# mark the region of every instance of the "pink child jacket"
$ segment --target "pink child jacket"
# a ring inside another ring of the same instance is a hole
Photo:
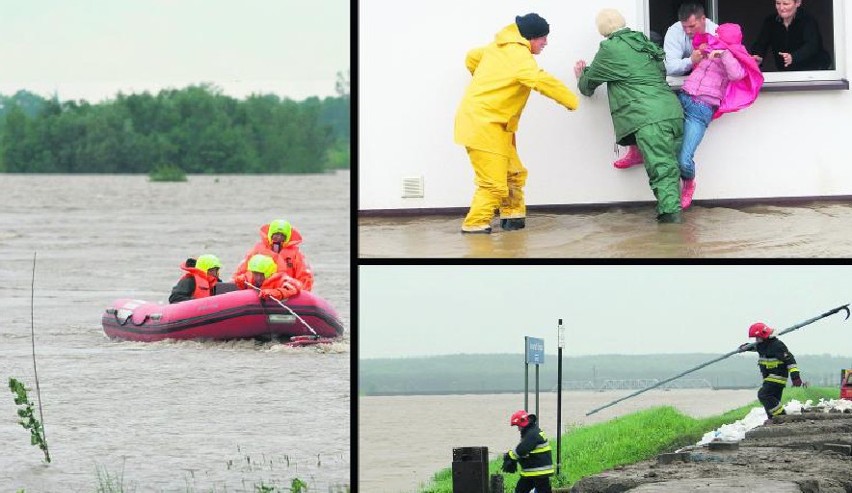
[[[730,82],[717,110],[713,116],[713,120],[725,113],[734,112],[750,106],[756,99],[764,81],[763,76],[756,62],[742,44],[742,32],[739,25],[731,23],[718,25],[716,36],[705,33],[695,35],[693,39],[693,45],[696,49],[706,42],[710,50],[728,50],[742,64],[746,73],[745,77]]]

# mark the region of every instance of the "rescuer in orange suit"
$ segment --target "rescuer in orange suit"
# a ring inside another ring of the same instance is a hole
[[[298,230],[292,226],[290,222],[279,218],[260,228],[260,240],[246,255],[243,261],[239,264],[233,277],[234,281],[248,270],[247,265],[250,259],[257,254],[262,254],[271,258],[276,264],[277,268],[276,272],[286,275],[300,282],[300,289],[311,291],[313,284],[313,275],[309,265],[299,248],[302,241],[302,237]]]
[[[261,298],[271,298],[282,300],[298,295],[301,290],[300,282],[282,273],[276,273],[277,266],[274,260],[269,256],[258,254],[251,257],[247,264],[248,271],[234,279],[238,289],[258,289]]]

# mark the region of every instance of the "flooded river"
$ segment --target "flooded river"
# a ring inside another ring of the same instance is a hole
[[[500,394],[494,395],[395,396],[371,396],[358,398],[359,490],[372,493],[416,493],[420,486],[427,484],[433,474],[452,465],[452,449],[458,447],[486,446],[492,461],[517,444],[518,430],[509,426],[509,417],[515,411],[524,407],[524,394]],[[632,393],[628,391],[597,392],[593,391],[564,392],[562,400],[562,428],[604,421],[653,406],[670,405],[693,417],[708,417],[756,401],[756,390],[684,390],[653,390],[586,417],[586,412]],[[540,394],[539,409],[542,430],[555,440],[557,427],[556,418],[557,394],[552,392]],[[528,406],[535,411],[535,397],[531,391]]]
[[[464,213],[453,216],[365,217],[359,218],[359,257],[366,258],[614,258],[770,258],[788,257],[805,258],[848,257],[852,252],[852,237],[847,232],[852,216],[852,202],[826,201],[779,206],[755,205],[736,207],[714,207],[698,204],[685,211],[683,224],[657,225],[653,206],[619,207],[592,212],[555,214],[530,213],[524,230],[505,232],[496,227],[493,235],[463,235],[459,232]]]
[[[182,273],[177,266],[188,257],[210,252],[222,259],[222,278],[229,277],[248,249],[258,240],[258,227],[275,218],[288,218],[305,238],[302,249],[315,271],[314,293],[330,301],[350,330],[350,284],[349,171],[334,174],[295,176],[190,176],[186,183],[149,183],[146,176],[48,175],[0,175],[0,372],[5,390],[0,393],[0,491],[55,492],[93,492],[106,482],[117,491],[201,491],[254,492],[261,485],[286,489],[296,477],[309,485],[311,491],[339,491],[350,482],[350,333],[337,343],[321,347],[289,348],[274,343],[234,342],[164,342],[151,344],[111,341],[103,336],[100,314],[115,298],[128,297],[163,302]],[[45,466],[41,451],[29,443],[28,432],[17,423],[13,397],[6,385],[10,376],[25,382],[36,400],[30,331],[35,330],[35,345],[46,432],[52,463]],[[37,253],[33,288],[33,253]]]

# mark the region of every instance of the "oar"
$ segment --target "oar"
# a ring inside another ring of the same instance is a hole
[[[714,363],[722,360],[734,355],[751,349],[756,343],[752,342],[707,362],[690,369],[675,376],[664,380],[626,396],[594,409],[585,414],[588,416],[609,407],[617,403],[633,397],[650,390]],[[776,337],[793,331],[803,327],[821,319],[829,316],[842,310],[846,312],[846,320],[850,315],[849,304],[845,304],[824,313],[816,317],[812,318],[788,328],[776,334]]]

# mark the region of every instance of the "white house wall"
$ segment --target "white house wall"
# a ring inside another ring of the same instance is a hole
[[[590,99],[578,94],[573,68],[576,59],[591,61],[601,39],[593,20],[600,7],[615,7],[624,14],[630,27],[641,29],[641,3],[634,0],[593,1],[441,0],[426,2],[404,2],[396,0],[366,0],[359,3],[359,210],[468,207],[473,191],[473,174],[464,148],[453,142],[454,114],[470,77],[463,64],[467,50],[490,42],[497,31],[514,20],[514,15],[536,12],[547,19],[551,27],[547,48],[537,58],[539,66],[566,83],[580,98],[580,108],[572,113],[537,92],[532,92],[516,135],[520,158],[529,171],[527,199],[529,205],[617,203],[654,200],[641,167],[618,171],[612,167],[614,138],[604,86]],[[849,158],[852,139],[852,96],[849,91],[763,92],[753,106],[739,113],[726,115],[711,125],[697,153],[697,199],[718,199],[852,195],[852,165]],[[420,176],[424,178],[424,198],[402,198],[402,179]],[[848,8],[845,12],[846,32],[852,29]],[[851,50],[842,50],[847,68]]]

